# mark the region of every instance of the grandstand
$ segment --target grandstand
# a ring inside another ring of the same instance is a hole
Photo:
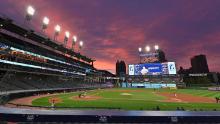
[[[92,59],[65,47],[44,36],[43,35],[32,30],[21,26],[17,24],[10,19],[6,17],[1,16],[0,19],[0,75],[1,79],[0,84],[0,91],[21,90],[39,89],[62,88],[73,88],[85,86],[90,86],[99,85],[100,81],[91,77],[95,77],[100,74],[98,70],[93,67],[93,62],[96,61]]]

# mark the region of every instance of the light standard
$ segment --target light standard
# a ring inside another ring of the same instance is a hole
[[[139,55],[139,57],[140,61],[139,59],[141,65],[141,56],[142,48],[140,46],[138,49]]]
[[[150,46],[146,46],[145,49],[148,53],[150,50]]]
[[[43,32],[47,29],[49,22],[49,18],[48,17],[44,17],[43,20],[42,28]]]
[[[79,44],[79,50],[81,50],[83,46],[83,41],[80,41]]]
[[[56,25],[55,28],[54,40],[56,40],[56,39],[59,34],[61,30],[61,27],[58,25]]]
[[[73,36],[72,41],[72,50],[74,50],[74,47],[77,41],[77,36]]]
[[[157,45],[154,46],[155,50],[159,50],[159,46]]]
[[[64,46],[66,46],[70,35],[69,31],[66,31],[65,34],[64,42]]]
[[[0,24],[0,30],[3,28],[3,24]]]
[[[35,9],[31,6],[28,6],[26,10],[27,14],[26,12],[26,20],[29,21],[30,21],[35,13]]]

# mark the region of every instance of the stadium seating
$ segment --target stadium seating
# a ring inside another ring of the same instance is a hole
[[[95,79],[90,82],[90,80],[84,80],[88,77],[96,77],[100,75],[99,71],[93,67],[94,60],[75,51],[64,47],[64,46],[53,41],[47,37],[41,35],[32,30],[27,29],[24,27],[12,22],[6,17],[0,17],[0,23],[4,25],[0,33],[0,91],[26,90],[34,90],[68,88],[91,87],[100,86],[100,83],[94,81]]]
[[[89,83],[91,82],[84,82],[83,78],[69,78],[65,77],[53,76],[45,75],[35,74],[16,72],[6,72],[1,71],[0,86],[0,91],[22,90],[41,89],[61,88],[69,88],[86,87],[90,87],[97,86],[101,85],[97,82]]]

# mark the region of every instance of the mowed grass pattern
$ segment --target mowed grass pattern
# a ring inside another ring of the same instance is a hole
[[[55,105],[59,107],[82,108],[87,108],[85,109],[92,108],[98,108],[113,109],[134,110],[153,110],[158,106],[159,106],[161,110],[176,110],[177,107],[182,107],[186,110],[195,110],[193,109],[202,110],[211,110],[215,109],[220,110],[220,104],[214,103],[191,103],[163,102],[163,100],[167,98],[166,97],[155,94],[153,89],[138,89],[134,88],[130,89],[126,88],[115,88],[113,89],[101,89],[97,90],[87,91],[87,95],[90,96],[99,96],[102,98],[95,100],[90,100],[86,101],[82,100],[75,100],[71,97],[75,96],[79,96],[77,95],[81,92],[77,92],[61,94],[54,96],[44,97],[36,99],[32,102],[33,106],[50,106],[49,99],[52,97],[57,97],[61,99],[62,99],[62,103],[58,103]],[[220,96],[220,92],[214,91],[203,90],[185,89],[172,90],[168,89],[159,89],[159,92],[173,92],[185,94],[190,94],[196,96],[200,96],[212,98],[214,99],[215,97]],[[130,95],[121,95],[124,93],[132,94]]]

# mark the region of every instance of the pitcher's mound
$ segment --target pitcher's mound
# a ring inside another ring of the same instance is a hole
[[[82,100],[86,101],[91,100],[97,100],[103,98],[99,96],[92,96],[86,95],[88,96],[80,97],[80,98],[77,96],[73,96],[72,99],[75,100]]]

